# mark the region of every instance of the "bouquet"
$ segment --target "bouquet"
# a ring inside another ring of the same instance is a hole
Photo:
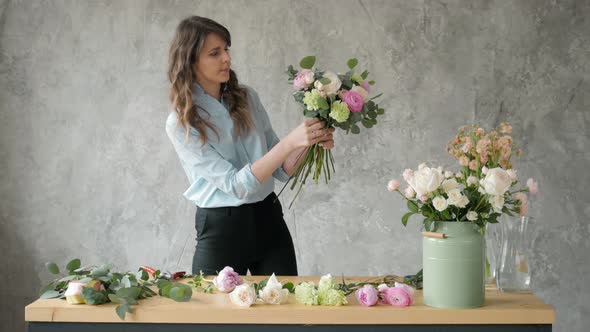
[[[516,149],[511,136],[512,128],[509,123],[502,123],[500,127],[487,133],[481,128],[475,125],[469,130],[465,127],[460,128],[456,137],[448,145],[447,151],[459,162],[461,169],[457,173],[438,167],[429,167],[425,164],[419,165],[417,170],[406,169],[402,175],[408,185],[402,194],[399,180],[389,181],[388,190],[397,192],[406,200],[409,212],[402,216],[402,223],[406,225],[410,216],[420,214],[424,217],[423,222],[426,230],[431,230],[434,221],[472,222],[479,226],[482,234],[485,234],[486,223],[498,223],[498,219],[503,213],[512,216],[516,214],[524,215],[528,213],[527,193],[537,194],[539,185],[530,177],[525,187],[515,188],[518,183],[517,171],[512,167],[511,161],[512,153],[520,157],[521,151]]]
[[[369,74],[366,70],[359,74],[355,69],[358,63],[357,59],[350,59],[347,63],[349,71],[344,74],[337,74],[333,72],[313,69],[316,60],[315,56],[306,56],[300,62],[300,72],[289,65],[287,72],[290,82],[295,90],[293,97],[302,107],[304,116],[312,118],[318,118],[325,122],[325,128],[339,128],[354,134],[360,134],[359,122],[366,128],[371,128],[376,125],[378,115],[384,114],[384,109],[380,108],[373,100],[377,98],[382,94],[369,98],[371,87],[376,82],[367,80]],[[335,172],[333,155],[330,150],[325,150],[317,144],[313,144],[306,152],[303,160],[292,177],[294,180],[291,186],[292,191],[299,183],[299,188],[293,200],[295,200],[310,174],[317,185],[323,173],[326,185],[331,177],[331,172]]]

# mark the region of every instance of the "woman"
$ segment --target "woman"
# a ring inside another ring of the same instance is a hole
[[[295,171],[307,147],[318,143],[326,149],[334,148],[333,129],[326,129],[318,119],[306,119],[282,140],[278,139],[257,94],[253,89],[239,84],[236,74],[231,70],[230,33],[225,27],[207,18],[193,16],[183,20],[177,27],[170,50],[168,76],[171,83],[170,98],[173,108],[167,119],[166,131],[174,146],[191,185],[183,195],[198,206],[195,220],[197,243],[192,270],[193,274],[214,274],[229,265],[242,276],[249,270],[252,275],[297,275],[297,266],[292,239],[284,220],[281,205],[273,191],[275,178],[285,182]]]

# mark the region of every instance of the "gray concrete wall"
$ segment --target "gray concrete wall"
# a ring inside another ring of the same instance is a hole
[[[168,109],[166,75],[167,51],[174,29],[180,20],[191,13],[210,17],[226,25],[233,34],[233,64],[241,80],[257,89],[279,136],[283,136],[302,119],[286,81],[285,68],[305,55],[317,54],[319,66],[345,70],[345,60],[354,55],[373,75],[387,112],[375,129],[354,137],[337,133],[335,155],[337,173],[330,185],[308,186],[294,207],[284,213],[294,239],[301,274],[367,275],[412,273],[420,268],[421,248],[418,219],[405,229],[399,221],[405,210],[402,200],[386,191],[386,181],[423,161],[452,165],[444,147],[460,125],[476,122],[488,128],[502,121],[510,121],[525,153],[517,164],[520,176],[538,178],[542,191],[533,209],[532,253],[533,291],[558,310],[555,331],[586,331],[590,325],[590,304],[581,295],[590,293],[588,185],[590,106],[590,1],[504,1],[138,1],[0,1],[0,329],[7,331],[23,330],[23,307],[34,299],[41,285],[52,278],[42,264],[51,259],[62,265],[75,256],[87,263],[113,262],[118,270],[134,270],[143,263],[168,270],[189,269],[194,248],[194,207],[181,196],[188,183],[163,128]],[[287,206],[294,193],[287,191],[280,200]]]

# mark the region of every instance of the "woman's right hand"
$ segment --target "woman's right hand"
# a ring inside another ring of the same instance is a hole
[[[303,121],[300,125],[291,131],[285,139],[289,145],[293,149],[297,149],[303,147],[307,147],[326,139],[326,135],[331,135],[331,131],[325,128],[324,122],[317,118],[308,118]]]

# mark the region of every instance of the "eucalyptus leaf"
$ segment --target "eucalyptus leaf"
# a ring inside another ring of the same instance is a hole
[[[378,108],[377,113],[377,114],[382,115],[384,114],[384,109],[380,108]]]
[[[366,80],[367,76],[368,78],[369,73],[366,69],[361,75],[361,78],[362,76],[363,80]]]
[[[288,289],[290,293],[294,293],[295,291],[295,287],[293,283],[292,282],[288,282],[286,283],[281,287],[284,289]]]
[[[55,298],[60,296],[60,293],[54,290],[48,290],[41,294],[40,298],[43,299],[48,299]]]
[[[107,302],[108,302],[108,298],[106,294],[106,292],[97,291],[91,287],[84,287],[82,291],[82,296],[87,304],[92,305],[96,305],[103,304]]]
[[[360,132],[360,128],[355,124],[353,124],[350,129],[352,130],[350,131],[354,134],[359,134]]]
[[[49,290],[54,290],[55,288],[55,281],[52,282],[41,288],[39,292],[39,296],[40,296],[44,293]]]
[[[141,288],[137,287],[133,286],[135,287],[123,288],[119,289],[116,293],[117,296],[129,299],[137,299],[141,291]]]
[[[372,85],[370,86],[375,85],[376,82],[372,80],[370,82],[369,80],[369,85]]]
[[[321,77],[323,78],[319,79],[319,82],[324,85],[327,85],[331,83],[331,80],[330,79],[326,77]]]
[[[316,59],[316,57],[314,56],[305,56],[300,62],[300,67],[304,69],[312,69],[315,63]]]
[[[123,304],[116,307],[116,312],[118,316],[119,316],[121,320],[124,320],[125,318],[126,313],[132,313],[131,307],[130,306],[126,304]]]
[[[80,268],[81,264],[80,259],[76,259],[78,258],[72,260],[66,265],[66,269],[69,271],[74,271],[79,268]]]
[[[330,107],[326,100],[322,98],[320,98],[319,105],[320,109],[325,110],[329,110],[330,108]]]
[[[59,274],[60,272],[59,267],[53,262],[48,262],[45,264],[50,273],[55,274]]]
[[[186,302],[190,300],[192,296],[192,289],[188,286],[184,284],[179,283],[175,283],[171,288],[169,294],[171,299],[178,302]]]
[[[69,275],[65,277],[64,277],[58,280],[61,281],[70,281],[75,279],[76,277],[77,279],[77,275]]]
[[[79,283],[83,283],[84,284],[89,282],[93,280],[93,278],[87,277],[81,279],[80,278]]]
[[[362,125],[366,128],[372,128],[373,124],[367,119],[362,119],[361,121]]]
[[[352,58],[347,61],[347,65],[351,70],[355,67],[357,66],[358,62],[359,61],[355,58]]]

